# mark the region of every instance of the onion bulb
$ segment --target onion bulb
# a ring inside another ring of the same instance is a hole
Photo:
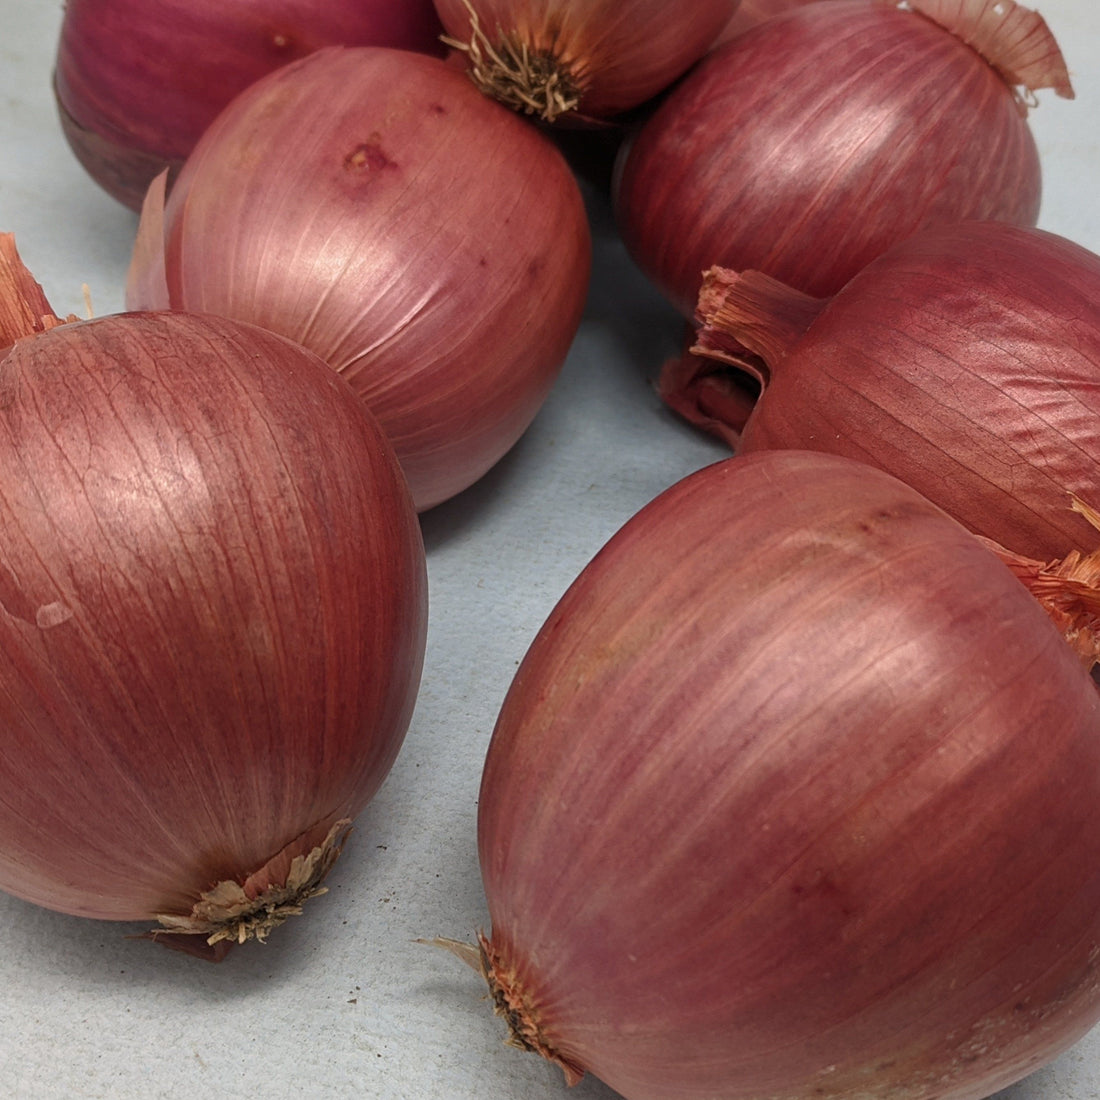
[[[265,0],[66,0],[56,60],[55,93],[64,133],[77,158],[92,177],[114,197],[137,211],[150,181],[167,167],[175,173],[213,117],[239,92],[273,69],[328,45],[377,45],[442,53],[441,28],[430,0]]]
[[[473,954],[517,1043],[561,1065],[570,1081],[591,1072],[629,1100],[867,1100],[981,1100],[1057,1055],[1100,1019],[1100,697],[1050,622],[1004,566],[954,520],[895,478],[852,460],[809,452],[776,451],[725,460],[687,477],[632,518],[583,571],[544,624],[516,674],[491,739],[479,797],[479,853],[492,926]]]
[[[708,50],[737,5],[737,0],[622,0],[434,0],[447,34],[445,41],[466,55],[468,75],[482,91],[518,111],[550,122],[573,117],[590,120],[609,119],[639,105],[665,89]]]
[[[0,368],[0,888],[44,907],[96,919],[161,922],[155,937],[213,959],[249,937],[263,938],[318,891],[353,819],[386,777],[404,738],[418,688],[427,626],[425,560],[416,514],[392,450],[361,402],[321,360],[277,335],[230,320],[177,313],[127,314],[61,324],[19,261],[10,236],[0,240]]]
[[[1007,0],[914,0],[903,7],[877,0],[827,0],[774,16],[715,49],[673,90],[623,153],[618,169],[614,208],[626,245],[639,266],[685,315],[691,317],[704,270],[713,265],[762,271],[805,292],[821,296],[833,293],[887,247],[926,226],[976,218],[1035,225],[1042,189],[1039,157],[1026,118],[1026,90],[1052,86],[1060,95],[1073,96],[1062,55],[1040,16]]]
[[[586,210],[576,181],[554,142],[523,119],[480,94],[460,72],[439,59],[397,50],[332,48],[285,67],[254,84],[224,111],[199,142],[164,203],[162,178],[150,188],[135,249],[126,301],[131,309],[178,309],[221,314],[277,331],[315,352],[344,377],[374,413],[395,449],[421,511],[471,485],[513,445],[533,418],[559,373],[581,319],[588,287],[591,246]]]
[[[1073,554],[1073,567],[1062,571],[1066,583],[1100,580],[1091,552],[1100,544],[1095,515],[1100,506],[1100,256],[1064,238],[1036,229],[986,221],[927,229],[887,251],[829,299],[812,298],[759,272],[708,271],[698,305],[699,331],[693,354],[665,367],[660,386],[668,404],[746,453],[764,449],[805,448],[841,454],[879,466],[910,484],[973,531],[1043,570]],[[1098,588],[1086,613],[1089,661],[1098,655],[1100,596]],[[740,380],[747,372],[763,391],[744,419]]]

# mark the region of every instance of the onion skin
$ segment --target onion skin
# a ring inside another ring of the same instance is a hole
[[[551,122],[575,116],[588,120],[606,120],[638,106],[668,87],[705,53],[737,5],[737,0],[682,0],[673,6],[664,0],[434,0],[451,45],[467,52],[470,75],[482,90],[516,109]],[[491,63],[496,54],[516,61],[506,72]],[[537,60],[534,66],[524,66],[523,55]]]
[[[401,746],[417,694],[427,626],[425,563],[418,523],[393,452],[363,406],[323,362],[277,335],[220,318],[166,313],[102,317],[19,339],[0,362],[0,888],[44,907],[109,920],[161,920],[197,953],[218,957],[228,941],[264,935],[318,887],[352,820],[381,784]],[[209,925],[215,901],[243,894],[272,909]],[[303,888],[284,897],[289,875]]]
[[[1048,561],[1099,544],[1100,536],[1084,514],[1072,507],[1073,497],[1100,507],[1100,256],[1064,238],[1035,228],[975,222],[925,230],[891,249],[827,301],[814,300],[752,273],[711,272],[700,300],[695,378],[670,378],[683,406],[705,407],[715,427],[741,454],[766,449],[804,448],[840,454],[878,466],[913,486],[975,532],[1027,557]],[[738,350],[765,385],[741,432],[724,428],[711,395],[726,387],[726,357],[737,368]]]
[[[479,852],[493,929],[481,946],[498,1004],[572,1078],[589,1071],[630,1100],[867,1100],[980,1100],[1055,1057],[1100,1017],[1100,697],[1044,614],[1004,567],[952,519],[890,476],[849,460],[806,452],[771,452],[727,460],[689,476],[640,512],[598,554],[554,609],[519,668],[491,740],[479,800]]]
[[[812,295],[831,295],[886,248],[926,226],[979,218],[1032,226],[1037,221],[1042,187],[1039,160],[1020,94],[960,38],[922,14],[871,0],[828,0],[777,15],[711,51],[660,106],[623,155],[617,174],[615,213],[629,251],[641,268],[687,317],[692,315],[703,271],[713,265],[764,272]],[[1062,94],[1073,94],[1052,38],[1054,54],[1027,75],[1030,87],[1053,85]],[[1002,45],[1009,65],[1016,65],[1020,49],[1014,37]]]
[[[512,446],[528,426],[556,379],[580,323],[588,287],[592,244],[581,192],[559,149],[528,122],[477,92],[463,74],[440,60],[393,49],[326,49],[268,76],[236,99],[201,139],[161,210],[153,187],[144,210],[126,300],[131,309],[173,308],[231,316],[276,331],[311,349],[343,375],[376,416],[396,451],[420,511],[471,485]]]
[[[824,2],[824,0],[741,0],[735,12],[715,41],[714,46],[721,44],[767,19],[811,2]]]
[[[95,181],[122,203],[137,211],[150,181],[166,167],[176,172],[206,127],[235,95],[275,68],[329,45],[381,45],[440,54],[440,26],[430,0],[329,0],[321,5],[309,0],[232,0],[231,4],[203,0],[66,0],[55,69],[55,91],[64,132],[75,154]]]

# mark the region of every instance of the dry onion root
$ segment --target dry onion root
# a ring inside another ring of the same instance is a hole
[[[53,910],[100,919],[161,922],[152,938],[208,958],[220,959],[232,944],[266,936],[319,892],[354,818],[385,778],[405,736],[419,684],[427,629],[424,547],[410,496],[391,447],[353,392],[323,361],[281,337],[238,322],[181,313],[126,314],[64,324],[19,260],[11,236],[0,236],[0,602],[0,889]]]
[[[674,5],[661,0],[436,0],[436,8],[447,32],[444,41],[465,57],[468,75],[480,90],[511,108],[550,123],[573,119],[590,123],[610,119],[640,105],[670,85],[704,54],[734,10],[737,0],[682,0]]]

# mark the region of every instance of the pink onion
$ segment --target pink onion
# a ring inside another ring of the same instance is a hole
[[[875,0],[828,0],[775,16],[715,50],[674,90],[644,126],[621,161],[616,194],[617,217],[627,246],[638,264],[687,316],[692,314],[703,270],[713,265],[758,269],[810,294],[832,294],[885,248],[926,226],[979,218],[1034,225],[1040,203],[1040,165],[1019,87],[1053,87],[1060,95],[1073,96],[1063,59],[1040,17],[1006,0],[917,0],[903,8]]]
[[[10,236],[0,241],[0,357],[0,889],[54,910],[109,920],[160,920],[156,936],[216,959],[234,942],[265,935],[318,891],[352,820],[383,781],[403,741],[417,692],[425,643],[426,593],[424,553],[416,516],[391,448],[359,400],[322,361],[278,336],[241,323],[180,313],[132,314],[61,324],[19,262]]]
[[[466,54],[469,74],[479,88],[515,109],[549,121],[576,115],[589,119],[608,119],[639,105],[667,87],[707,51],[739,0],[542,0],[435,0],[436,9],[449,35],[448,43]]]
[[[199,141],[164,206],[162,191],[151,187],[135,251],[127,303],[133,309],[171,308],[216,313],[264,326],[308,347],[339,371],[372,410],[394,446],[419,509],[428,508],[472,484],[512,446],[530,423],[558,374],[581,319],[588,286],[591,245],[586,213],[578,186],[558,148],[528,122],[480,94],[460,72],[437,59],[397,50],[332,48],[276,71],[238,97]]]
[[[829,300],[812,298],[757,272],[709,271],[700,297],[697,353],[665,367],[661,388],[669,404],[743,453],[763,449],[810,448],[844,455],[879,466],[907,482],[973,530],[1018,554],[1045,562],[1100,545],[1100,534],[1077,502],[1100,509],[1100,257],[1064,238],[1033,228],[974,222],[923,231],[880,256]],[[746,419],[738,377],[746,371],[764,387]]]
[[[441,27],[429,0],[233,0],[66,0],[56,63],[55,88],[64,133],[82,165],[114,198],[137,210],[151,180],[166,167],[176,172],[208,124],[236,94],[275,68],[327,45],[378,45],[442,53]]]
[[[629,520],[576,580],[537,635],[506,698],[488,752],[479,800],[479,849],[492,926],[477,952],[515,1041],[560,1064],[570,1080],[591,1072],[629,1100],[867,1100],[980,1100],[1053,1058],[1100,1019],[1100,697],[1042,611],[998,561],[958,524],[897,479],[851,460],[806,452],[771,452],[726,460],[688,477]]]

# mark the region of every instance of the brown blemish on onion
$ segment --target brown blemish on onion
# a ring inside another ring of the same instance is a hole
[[[382,150],[380,143],[380,135],[372,134],[368,141],[359,144],[345,157],[344,162],[345,169],[355,172],[376,171],[381,171],[387,168],[396,167],[396,163]]]

